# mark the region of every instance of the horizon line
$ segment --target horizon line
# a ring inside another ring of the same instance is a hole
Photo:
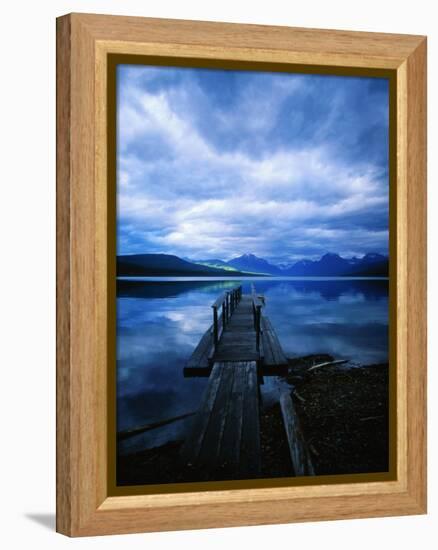
[[[335,252],[326,252],[319,256],[314,256],[316,259],[311,259],[307,257],[300,257],[300,259],[294,260],[281,260],[280,262],[260,256],[253,253],[243,253],[239,255],[233,256],[228,260],[223,259],[217,255],[201,259],[195,259],[173,253],[165,252],[142,252],[116,253],[116,257],[125,256],[156,255],[173,256],[186,261],[195,262],[193,263],[211,260],[218,260],[227,263],[233,260],[242,258],[243,257],[251,257],[271,263],[281,264],[289,261],[295,263],[305,260],[312,261],[317,261],[326,256],[336,256],[342,259],[347,260],[357,259],[361,260],[370,255],[379,255],[389,260],[389,253],[384,253],[373,251],[364,253],[361,253],[361,255],[343,256],[339,253]]]

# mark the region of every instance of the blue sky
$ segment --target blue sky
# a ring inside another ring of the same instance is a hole
[[[197,69],[119,65],[117,72],[117,254],[146,253],[166,253],[194,259],[230,259],[244,253],[253,253],[274,262],[291,262],[303,258],[315,259],[327,252],[337,252],[344,256],[361,256],[368,252],[388,253],[388,81],[384,79]]]

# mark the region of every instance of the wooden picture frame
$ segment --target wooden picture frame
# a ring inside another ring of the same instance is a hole
[[[266,524],[426,513],[426,38],[421,36],[353,32],[81,14],[70,14],[57,19],[57,531],[72,536]],[[395,206],[393,221],[395,233],[393,270],[397,306],[394,341],[397,364],[395,379],[395,474],[393,480],[323,483],[308,485],[228,489],[114,496],[108,492],[108,340],[115,337],[107,321],[113,307],[108,287],[108,273],[115,252],[106,233],[115,209],[106,178],[113,159],[107,157],[108,55],[133,55],[215,63],[258,63],[266,67],[276,63],[305,70],[316,66],[321,73],[370,69],[390,73],[396,84],[395,106],[396,184],[393,199]]]

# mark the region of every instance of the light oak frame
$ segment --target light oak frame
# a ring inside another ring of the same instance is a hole
[[[421,36],[367,33],[79,14],[70,14],[57,19],[57,531],[72,536],[262,524],[426,513],[426,38]],[[109,53],[333,67],[385,69],[395,71],[397,86],[397,146],[396,225],[397,325],[396,480],[388,481],[222,490],[108,497],[107,468],[107,311],[107,226],[108,220],[106,124],[107,110],[107,57]]]

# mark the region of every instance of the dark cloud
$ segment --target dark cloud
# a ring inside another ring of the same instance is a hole
[[[371,251],[386,253],[388,248],[388,81],[384,79],[188,69],[121,66],[118,72],[118,252],[163,252],[196,258],[215,257],[228,258],[244,252],[252,252],[270,259],[288,259],[317,256],[328,250],[359,255]]]

